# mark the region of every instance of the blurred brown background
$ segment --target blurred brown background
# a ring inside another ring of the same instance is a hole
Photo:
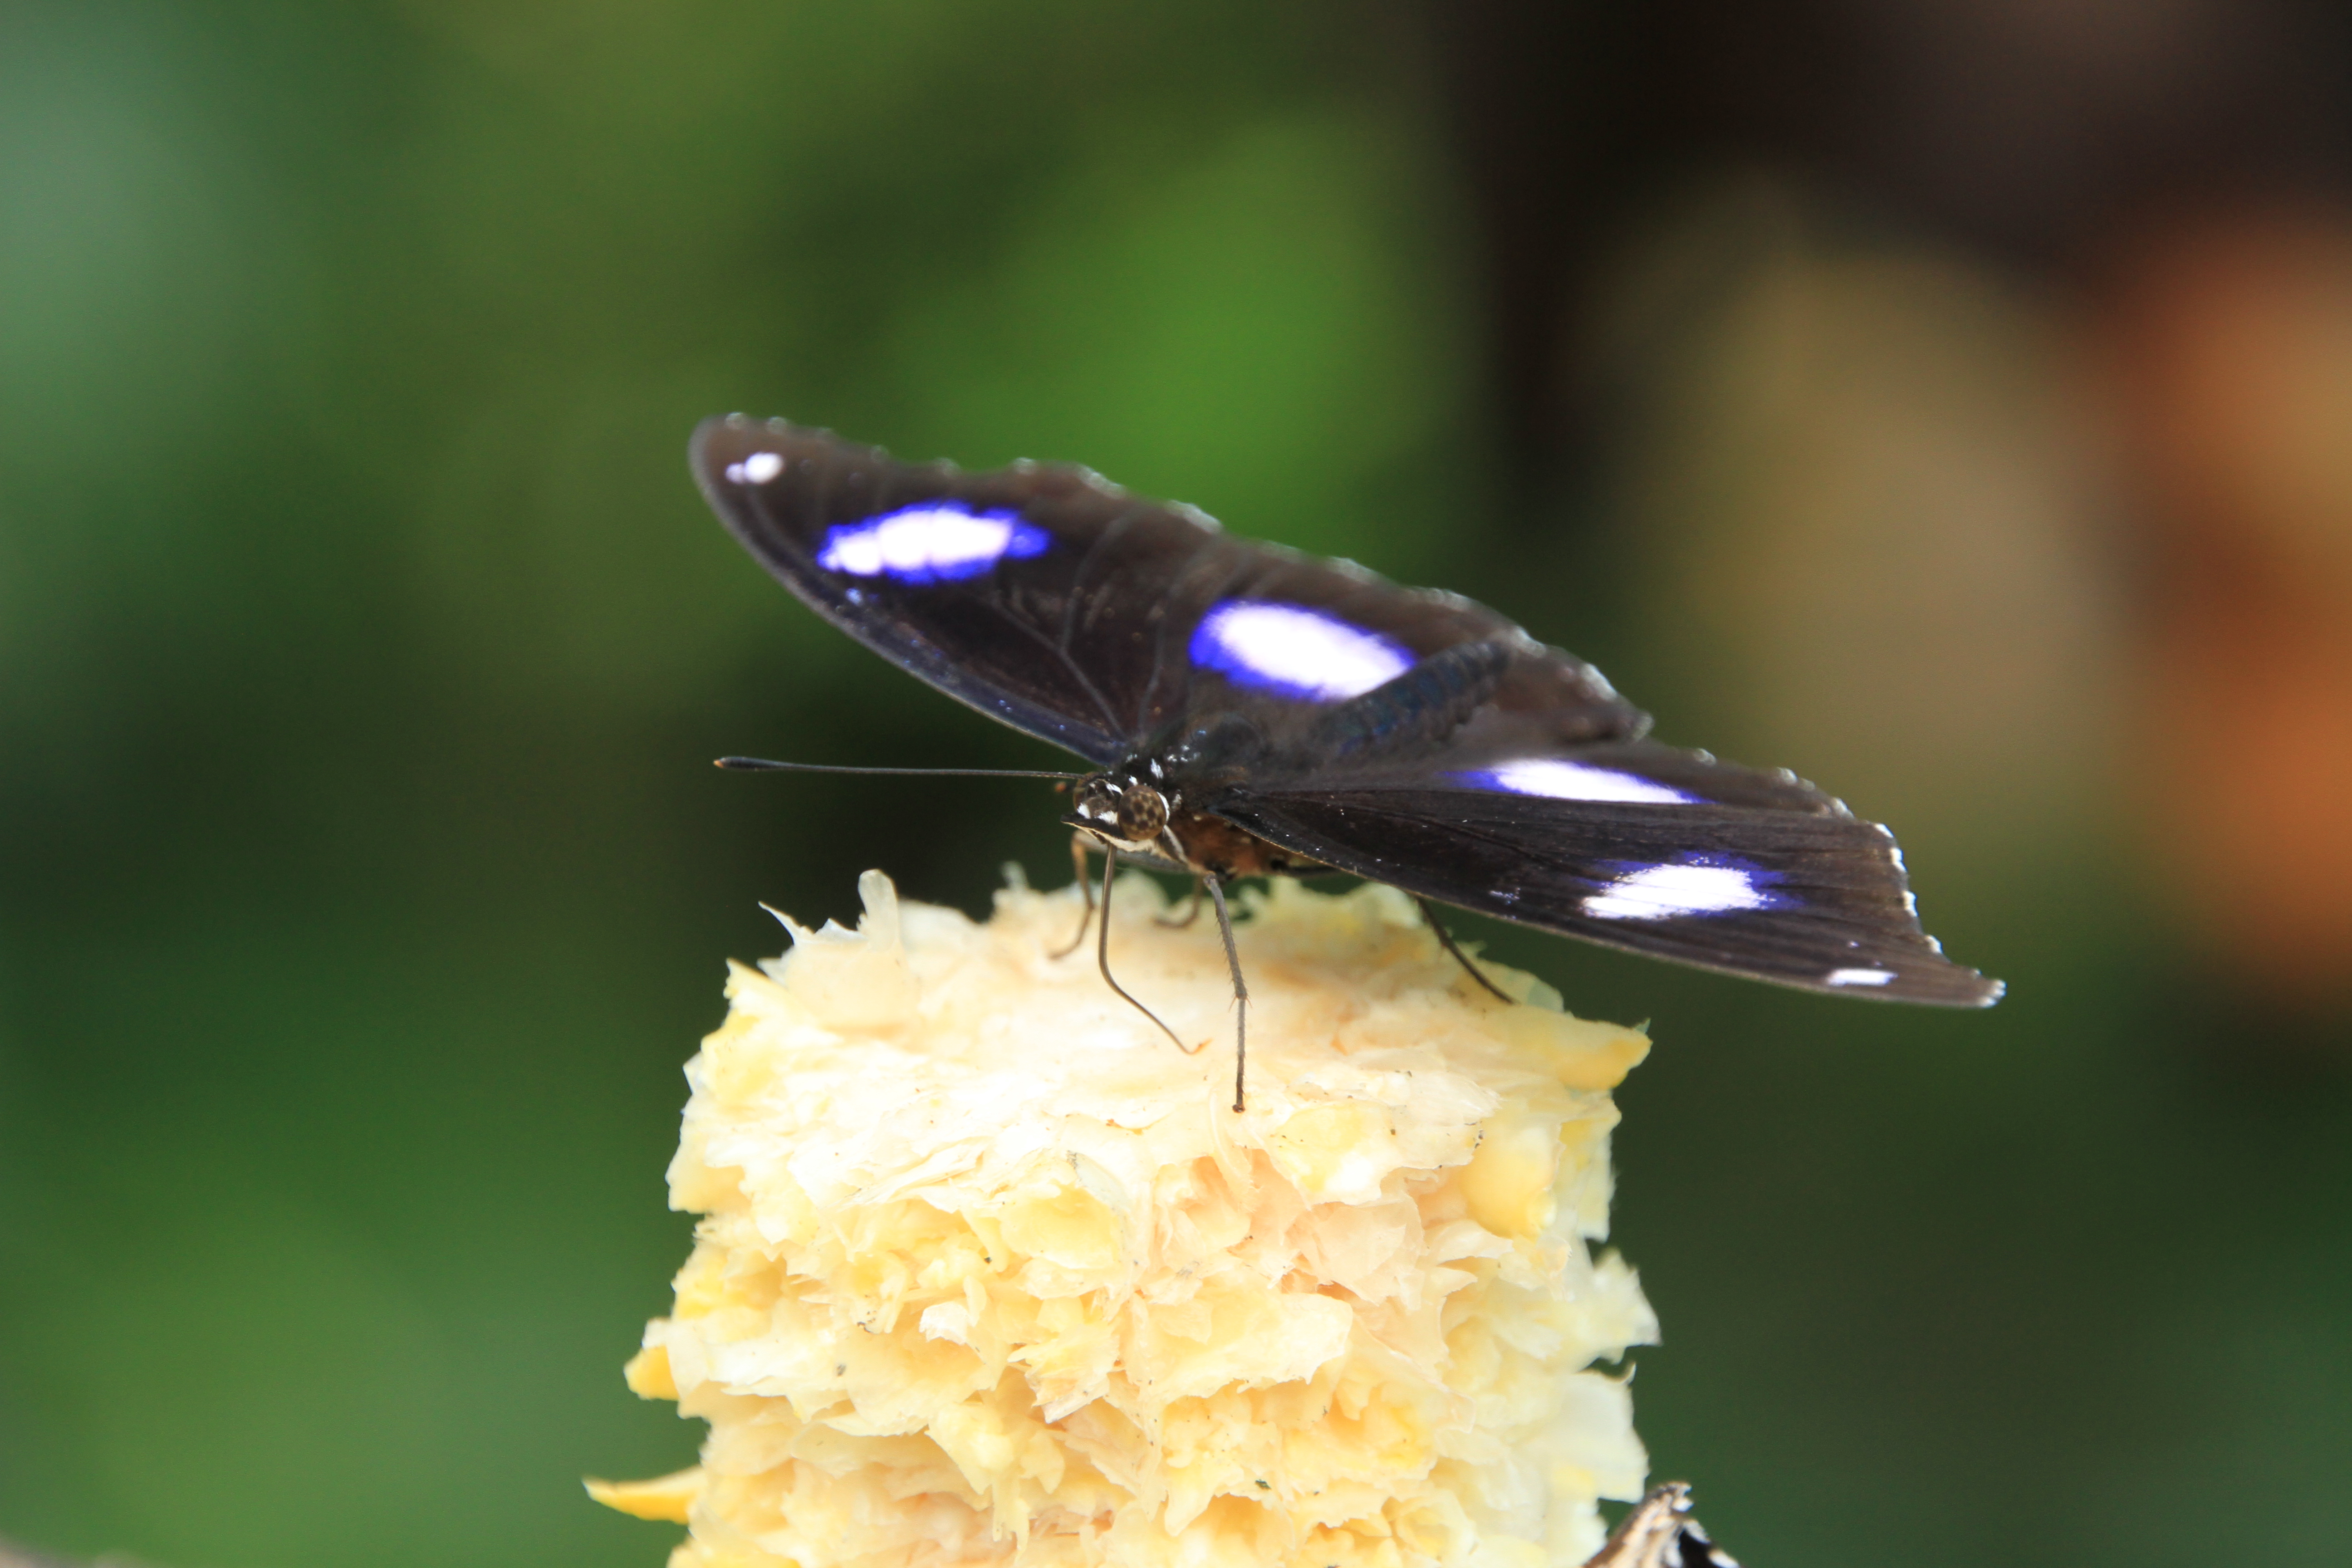
[[[853,913],[859,868],[977,911],[1008,857],[1057,876],[1052,800],[1020,784],[720,777],[722,751],[886,764],[1023,765],[1045,755],[828,633],[737,552],[691,492],[682,442],[708,412],[779,413],[919,457],[1072,458],[1263,535],[1479,595],[1605,668],[1675,741],[1804,773],[1901,831],[1931,931],[2013,989],[1995,1012],[1957,1018],[1774,992],[1498,928],[1475,932],[1598,1016],[1653,1019],[1660,1047],[1623,1093],[1619,1234],[1666,1323],[1636,1394],[1659,1473],[1696,1480],[1704,1518],[1756,1568],[2352,1560],[2352,16],[2283,0],[1346,5],[352,0],[314,5],[0,2],[0,1536],[208,1568],[328,1563],[656,1563],[669,1534],[590,1507],[576,1479],[685,1463],[694,1429],[624,1392],[616,1372],[686,1247],[659,1184],[695,1037],[719,1017],[719,960],[775,951],[761,899],[809,919]]]

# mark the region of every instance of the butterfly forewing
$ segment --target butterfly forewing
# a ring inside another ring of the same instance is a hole
[[[1079,468],[1029,464],[973,475],[943,464],[908,465],[822,432],[736,416],[705,422],[692,446],[694,470],[708,499],[739,541],[800,597],[874,649],[971,705],[1099,763],[1115,763],[1185,723],[1238,712],[1283,742],[1307,733],[1316,714],[1371,689],[1419,661],[1462,644],[1496,643],[1511,651],[1486,701],[1567,739],[1636,734],[1647,721],[1581,662],[1537,644],[1496,613],[1452,595],[1405,590],[1359,569],[1229,538],[1192,509],[1139,499]]]

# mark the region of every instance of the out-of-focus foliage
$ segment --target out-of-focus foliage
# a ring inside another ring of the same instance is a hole
[[[187,1563],[653,1562],[658,1539],[584,1502],[579,1474],[657,1470],[691,1454],[691,1430],[624,1392],[614,1371],[685,1248],[659,1184],[693,1038],[718,1017],[719,961],[780,945],[760,898],[813,917],[850,908],[856,870],[887,860],[917,892],[979,904],[1007,854],[1056,865],[1053,799],[1035,787],[917,789],[721,778],[707,759],[734,749],[866,762],[1005,762],[1038,754],[826,633],[741,557],[694,496],[682,457],[694,421],[728,407],[785,413],[927,456],[1082,458],[1137,485],[1201,499],[1244,526],[1421,575],[1438,570],[1450,522],[1444,464],[1474,429],[1451,220],[1415,94],[1381,39],[1244,6],[692,5],[645,7],[417,0],[328,6],[76,5],[13,9],[0,60],[0,1533]]]
[[[666,1537],[587,1504],[576,1479],[683,1464],[695,1435],[617,1378],[688,1240],[661,1188],[693,1039],[719,1016],[719,961],[779,946],[760,899],[809,920],[854,912],[856,872],[885,865],[908,895],[980,907],[1007,857],[1057,874],[1053,797],[1025,784],[720,777],[722,751],[886,764],[1036,763],[1044,750],[932,695],[823,627],[740,556],[691,492],[683,439],[710,412],[779,413],[926,458],[1070,458],[1261,534],[1476,594],[1604,665],[1679,741],[1803,770],[1903,828],[1933,930],[2016,990],[1993,1014],[1958,1019],[1781,994],[1497,930],[1476,932],[1601,1016],[1654,1017],[1660,1048],[1625,1089],[1621,1237],[1665,1321],[1636,1403],[1661,1470],[1699,1482],[1705,1518],[1748,1561],[2183,1564],[2228,1554],[2258,1497],[2292,1562],[2352,1552],[2352,1506],[2332,1463],[2352,1434],[2352,1112],[2338,1061],[2251,1050],[2242,1013],[2199,1010],[2142,896],[2111,711],[2131,679],[2122,570],[2062,310],[1964,254],[1788,216],[1804,204],[1704,192],[1627,243],[1624,278],[1596,295],[1612,437],[1596,483],[1548,494],[1497,479],[1475,232],[1419,26],[1387,9],[1320,5],[352,0],[328,5],[37,0],[0,14],[0,1534],[187,1565],[653,1563]]]

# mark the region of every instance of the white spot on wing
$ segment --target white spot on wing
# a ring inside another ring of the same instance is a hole
[[[760,451],[749,455],[739,463],[729,466],[728,476],[738,482],[764,484],[780,475],[786,465],[781,454],[770,451]]]
[[[1051,542],[1050,536],[1009,510],[974,512],[950,500],[912,505],[861,523],[830,528],[816,555],[817,565],[826,570],[861,577],[886,576],[914,585],[956,581],[983,574],[1005,558],[1024,558],[1041,553]]]
[[[1400,644],[1320,610],[1273,601],[1228,600],[1214,606],[1196,626],[1187,651],[1194,665],[1219,671],[1238,683],[1297,698],[1332,701],[1356,697],[1388,682],[1412,667],[1414,656]]]
[[[1854,967],[1834,969],[1826,977],[1826,984],[1834,986],[1864,986],[1874,987],[1885,985],[1896,978],[1895,972],[1877,968]]]
[[[1702,798],[1626,772],[1555,758],[1530,758],[1504,762],[1487,769],[1463,772],[1449,775],[1476,786],[1531,796],[1578,801],[1637,804],[1704,804]]]
[[[1783,900],[1765,889],[1766,872],[1729,860],[1713,861],[1693,858],[1677,863],[1641,865],[1615,878],[1601,891],[1582,899],[1580,907],[1586,914],[1604,920],[1657,920],[1690,915],[1708,915],[1779,907]]]

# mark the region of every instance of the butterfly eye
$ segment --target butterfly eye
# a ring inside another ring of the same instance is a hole
[[[1118,797],[1118,818],[1121,838],[1130,843],[1142,843],[1156,840],[1168,822],[1168,809],[1165,800],[1157,790],[1139,782],[1128,785]]]

